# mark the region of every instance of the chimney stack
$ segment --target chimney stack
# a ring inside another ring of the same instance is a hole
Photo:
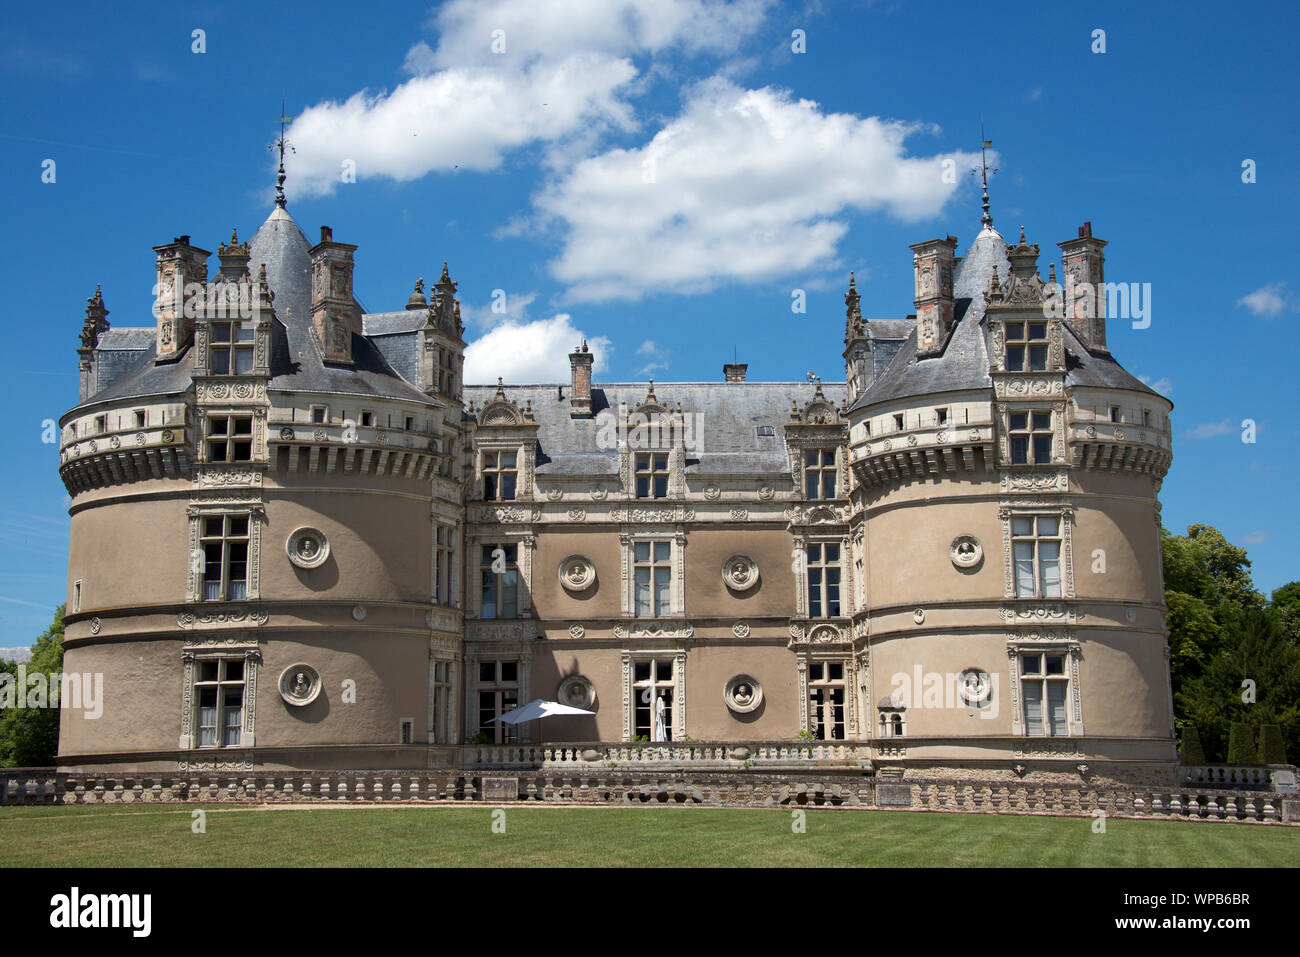
[[[594,356],[589,352],[586,340],[569,355],[571,366],[571,418],[588,417],[592,416],[592,398],[591,393]]]
[[[177,237],[170,243],[155,247],[157,277],[155,311],[157,317],[156,362],[164,362],[177,358],[193,339],[195,321],[192,307],[187,318],[186,300],[191,297],[205,295],[201,286],[207,282],[207,260],[212,253],[191,245],[189,234]]]
[[[1078,237],[1058,243],[1062,251],[1064,294],[1064,317],[1087,348],[1107,352],[1105,322],[1107,305],[1104,275],[1104,241],[1093,237],[1091,221],[1087,221],[1078,228]]]
[[[723,364],[724,378],[725,382],[746,382],[747,364],[737,363]]]
[[[942,239],[936,239],[909,246],[914,253],[915,295],[914,303],[917,317],[917,358],[938,354],[942,351],[952,327],[954,314],[953,284],[954,256],[957,240],[952,235]]]
[[[349,364],[353,362],[352,349],[352,335],[362,333],[360,314],[353,297],[353,254],[358,246],[333,242],[331,227],[321,226],[321,242],[310,249],[312,265],[312,322],[325,362]]]

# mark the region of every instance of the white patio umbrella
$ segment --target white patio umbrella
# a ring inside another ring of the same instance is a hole
[[[554,715],[593,715],[594,712],[543,699],[537,699],[491,720],[491,722],[502,722],[515,725],[528,721]]]
[[[490,720],[489,723],[500,722],[515,725],[553,715],[594,715],[594,712],[543,699],[537,699],[529,703]],[[540,733],[538,736],[540,744]]]

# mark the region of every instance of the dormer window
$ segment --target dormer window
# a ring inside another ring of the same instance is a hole
[[[1046,371],[1048,350],[1046,322],[1007,322],[1006,327],[1006,371]]]
[[[374,413],[371,411],[361,411],[361,425],[364,427],[373,427],[374,423]]]
[[[948,419],[948,408],[940,408],[936,410],[936,420],[938,425],[943,425],[947,423]]]
[[[896,431],[903,431],[904,427],[904,416],[901,412],[893,415],[895,428]]]
[[[102,434],[107,431],[107,415],[99,415],[94,418],[94,434]]]
[[[240,322],[212,322],[211,327],[211,370],[213,375],[240,374],[251,374],[253,367],[253,330],[251,324]]]
[[[1111,406],[1109,410],[1109,421],[1113,423],[1119,423],[1121,420],[1121,410],[1119,406]]]
[[[134,418],[134,424],[135,428],[144,428],[147,423],[147,415],[146,410],[138,409],[133,412]]]
[[[328,416],[328,409],[324,406],[311,406],[311,420],[313,424],[322,424],[326,423]]]
[[[515,501],[517,480],[517,452],[511,451],[484,452],[483,466],[484,486],[484,498],[488,501]]]
[[[667,496],[669,474],[667,453],[638,453],[635,458],[636,498],[663,498]]]
[[[836,451],[832,449],[810,449],[805,451],[805,483],[806,497],[811,500],[820,499],[834,499],[836,495]]]
[[[1149,428],[1151,423],[1151,414],[1149,409],[1143,409],[1142,415],[1143,421],[1143,426]]]
[[[411,415],[406,415],[404,418],[404,427],[406,431],[415,431],[415,417]]]

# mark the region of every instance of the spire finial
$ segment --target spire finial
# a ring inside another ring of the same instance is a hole
[[[982,197],[982,212],[981,222],[984,227],[992,229],[993,221],[990,211],[990,205],[987,184],[987,179],[989,171],[987,164],[986,150],[992,147],[992,141],[985,138],[983,121],[981,119],[981,167],[983,192]],[[997,173],[996,168],[992,172]]]
[[[279,156],[279,165],[276,190],[276,207],[285,208],[287,204],[284,191],[284,184],[286,177],[284,163],[285,151],[287,147],[292,153],[297,151],[286,141],[284,136],[285,124],[293,119],[285,113],[285,103],[282,97],[282,107],[280,119],[280,134],[276,142],[272,144],[272,148],[278,148]]]

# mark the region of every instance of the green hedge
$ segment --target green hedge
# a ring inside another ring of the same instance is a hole
[[[1227,763],[1231,765],[1247,765],[1256,763],[1258,755],[1255,743],[1254,729],[1248,722],[1231,722],[1227,758]]]
[[[1276,724],[1265,724],[1261,727],[1259,741],[1258,758],[1259,764],[1287,764],[1287,759],[1284,739],[1281,726]]]
[[[1179,751],[1182,764],[1188,766],[1202,765],[1206,763],[1205,754],[1196,725],[1188,724],[1182,730],[1181,742]]]

